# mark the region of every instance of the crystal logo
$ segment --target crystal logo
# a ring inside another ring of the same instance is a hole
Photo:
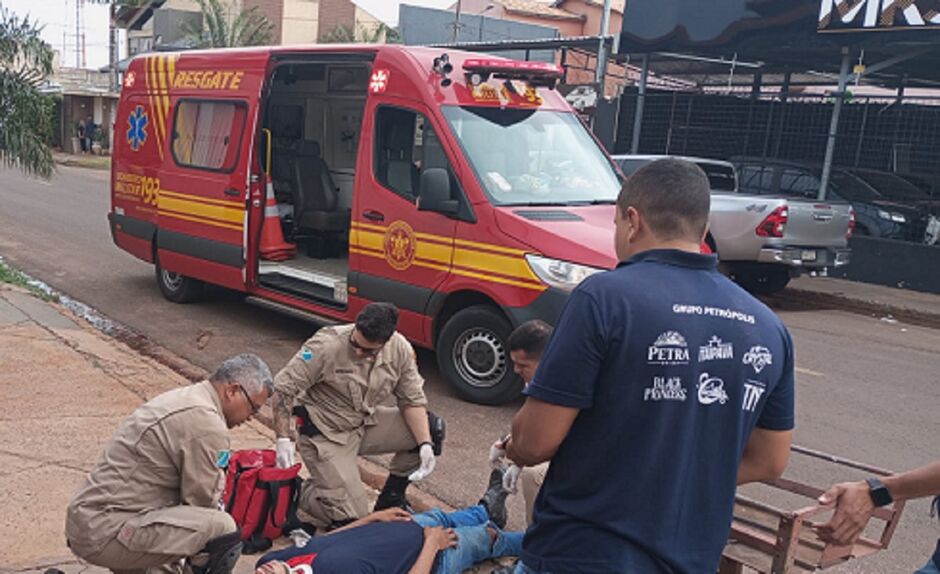
[[[766,347],[760,346],[754,346],[743,356],[743,364],[751,365],[756,373],[760,373],[766,366],[773,364],[772,357],[772,353]]]

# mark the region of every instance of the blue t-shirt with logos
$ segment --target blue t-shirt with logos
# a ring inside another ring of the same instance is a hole
[[[423,528],[415,522],[378,522],[326,535],[313,537],[302,547],[290,547],[265,554],[256,564],[256,568],[275,560],[287,563],[292,574],[407,574],[415,563],[422,549],[424,542]]]
[[[784,325],[772,311],[717,271],[716,257],[674,250],[653,250],[636,255],[613,270],[591,276],[571,293],[527,395],[546,402],[581,410],[552,461],[534,508],[534,522],[525,535],[522,558],[527,567],[544,572],[693,573],[715,572],[730,529],[738,466],[752,429],[789,430],[794,426],[794,364],[792,342]]]

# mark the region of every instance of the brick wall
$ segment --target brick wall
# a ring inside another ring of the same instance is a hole
[[[272,33],[271,44],[277,45],[282,43],[283,30],[282,29],[284,0],[242,0],[242,7],[246,10],[256,7],[274,26]]]
[[[329,33],[338,26],[342,25],[355,27],[356,5],[349,0],[320,0],[319,5],[319,22],[320,38]]]

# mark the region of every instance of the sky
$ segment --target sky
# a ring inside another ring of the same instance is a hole
[[[74,67],[82,63],[77,58],[75,25],[77,0],[0,0],[0,5],[20,16],[28,15],[43,26],[42,38],[60,53],[60,61],[63,66]],[[85,44],[85,67],[95,69],[108,64],[108,28],[109,8],[105,5],[84,2],[83,12]],[[392,25],[397,25],[399,4],[404,4],[438,8],[446,8],[452,5],[456,0],[407,0],[403,2],[394,0],[353,0],[376,17]]]

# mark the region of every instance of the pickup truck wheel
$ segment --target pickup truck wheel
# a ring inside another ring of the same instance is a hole
[[[439,335],[436,349],[439,368],[461,397],[471,402],[489,405],[503,404],[517,397],[523,386],[521,379],[514,373],[509,352],[508,341],[512,325],[494,308],[484,305],[477,305],[463,310],[452,316],[444,326]]]
[[[737,268],[733,271],[734,280],[745,289],[753,294],[768,295],[775,293],[785,288],[790,280],[789,268],[779,265],[770,265],[767,264]]]
[[[200,281],[162,268],[157,259],[155,262],[155,272],[158,285],[165,298],[175,303],[189,303],[198,300],[203,292],[204,284]]]

